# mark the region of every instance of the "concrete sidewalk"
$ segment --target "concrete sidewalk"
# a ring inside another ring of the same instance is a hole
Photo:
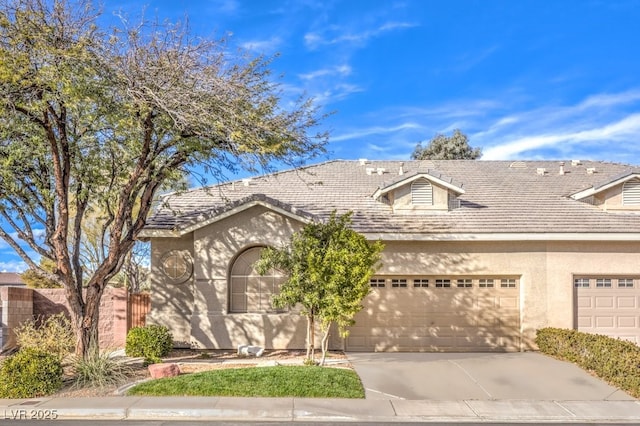
[[[595,401],[471,400],[449,401],[419,400],[365,400],[293,398],[239,398],[217,397],[104,397],[100,398],[51,398],[0,400],[0,420],[37,418],[42,419],[159,420],[260,421],[296,421],[303,422],[326,421],[427,422],[431,421],[448,422],[553,422],[560,423],[595,422],[640,423],[640,401]]]

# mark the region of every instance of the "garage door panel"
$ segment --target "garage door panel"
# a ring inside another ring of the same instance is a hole
[[[615,318],[612,316],[596,316],[595,319],[595,327],[600,328],[610,328],[614,327],[615,323]]]
[[[496,297],[488,295],[483,295],[485,296],[479,296],[477,299],[477,305],[478,309],[484,310],[485,309],[492,309],[498,307],[499,307],[498,299]]]
[[[584,297],[578,296],[577,299],[577,306],[580,308],[591,308],[593,305],[592,298],[589,296]]]
[[[445,328],[449,326],[453,327],[456,326],[460,327],[469,326],[474,326],[477,322],[473,315],[462,315],[442,313],[440,314],[434,313],[426,317],[426,323],[430,326],[440,327]]]
[[[510,309],[518,308],[518,298],[513,296],[502,296],[504,297],[499,297],[498,302],[498,306],[501,308]]]
[[[636,309],[637,307],[637,298],[632,296],[621,296],[617,298],[617,308],[622,309]]]
[[[592,328],[593,326],[593,317],[589,316],[580,316],[582,317],[578,317],[577,321],[579,330],[581,328]]]
[[[607,287],[597,287],[597,278],[583,278],[575,279],[575,282],[580,281],[581,286],[574,287],[574,291],[576,303],[575,326],[577,330],[589,333],[602,334],[617,338],[633,341],[637,343],[640,339],[640,315],[638,311],[640,304],[640,279],[627,277],[620,279],[613,277],[608,279],[612,284]]]
[[[618,316],[617,319],[617,323],[618,327],[623,328],[633,328],[638,327],[638,317],[634,316],[627,316],[629,317],[622,316]]]
[[[614,297],[612,296],[596,296],[595,299],[595,307],[596,309],[600,309],[613,308],[614,306]]]

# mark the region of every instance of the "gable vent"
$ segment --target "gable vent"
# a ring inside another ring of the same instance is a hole
[[[426,179],[419,179],[414,181],[411,186],[412,204],[417,205],[433,205],[433,192],[431,183]]]
[[[624,183],[622,192],[623,196],[623,205],[640,205],[640,179],[634,179]]]

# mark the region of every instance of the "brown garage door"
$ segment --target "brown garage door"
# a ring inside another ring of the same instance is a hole
[[[520,349],[520,285],[518,277],[452,277],[422,276],[418,277],[377,277],[371,280],[372,291],[364,302],[364,309],[355,317],[356,323],[351,329],[347,342],[347,350],[354,351],[515,351]]]
[[[576,300],[575,307],[575,323],[577,330],[585,332],[606,335],[629,340],[640,344],[640,279],[636,277],[574,277],[574,288]]]

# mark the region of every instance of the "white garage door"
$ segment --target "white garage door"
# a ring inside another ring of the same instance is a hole
[[[640,344],[640,279],[636,277],[574,277],[574,287],[576,298],[575,322],[577,330],[590,333],[601,334],[632,341]]]
[[[377,277],[371,280],[371,292],[364,302],[364,309],[355,317],[356,323],[351,329],[347,342],[347,350],[352,351],[516,351],[520,349],[521,334],[520,325],[520,285],[518,277],[454,277],[422,276],[418,277]]]

